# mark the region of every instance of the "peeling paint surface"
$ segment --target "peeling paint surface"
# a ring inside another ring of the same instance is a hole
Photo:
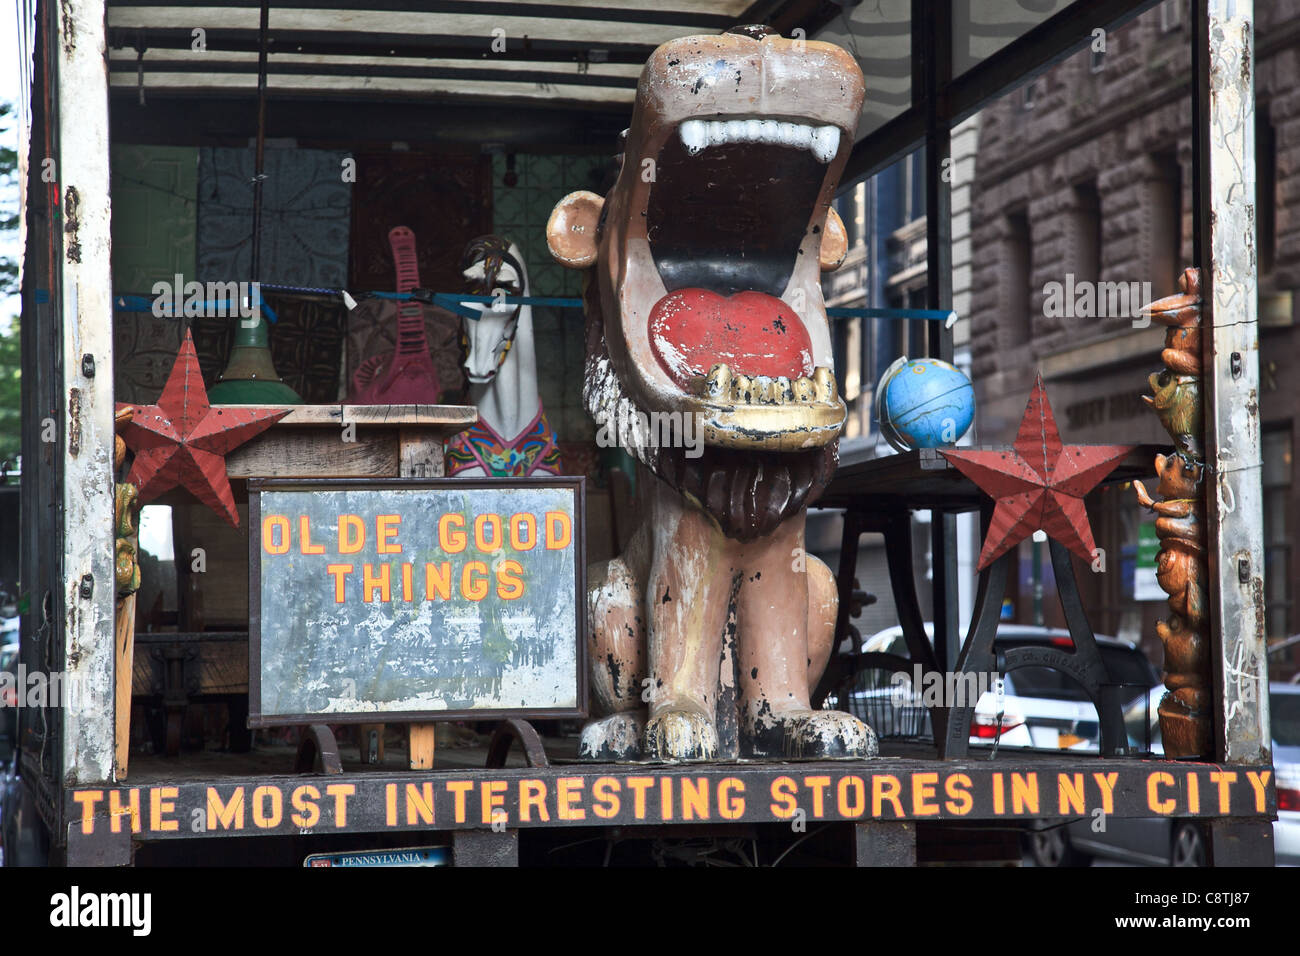
[[[299,515],[309,516],[311,542],[325,553],[303,555],[296,546],[281,555],[268,555],[266,538],[261,539],[261,713],[266,715],[370,713],[535,707],[572,708],[578,706],[575,546],[548,548],[543,528],[548,511],[573,515],[575,495],[569,488],[429,489],[263,490],[260,514],[288,516],[296,535]],[[503,527],[513,515],[535,515],[537,531],[531,547],[516,551]],[[339,515],[357,515],[368,531],[362,548],[354,553],[341,553]],[[377,515],[399,515],[400,523],[386,547],[401,546],[401,553],[378,553]],[[451,513],[463,517],[463,551],[439,536],[440,518]],[[489,531],[477,542],[473,528],[481,515],[502,515],[500,542]],[[450,600],[429,584],[429,567],[440,573],[449,568]],[[523,570],[506,572],[523,583],[519,597],[508,596],[516,587],[499,576],[507,561],[516,561]],[[374,581],[386,574],[389,594],[363,586],[367,566]],[[353,568],[342,575],[343,603],[336,601],[339,578],[327,568],[332,565]],[[476,601],[464,582],[486,581],[486,594]]]
[[[82,376],[82,356],[90,354],[99,368],[113,368],[108,99],[104,2],[100,0],[66,0],[59,5],[59,36],[51,92],[59,104],[55,156],[59,181],[65,184],[61,243],[55,263],[60,272],[56,320],[61,326],[58,356],[48,357],[60,370],[65,420],[63,463],[61,539],[47,544],[61,552],[64,602],[61,657],[79,693],[76,703],[62,711],[62,783],[88,785],[111,781],[114,771],[115,696],[114,583],[113,375]],[[89,583],[89,596],[82,596],[81,582]]]
[[[1263,506],[1258,398],[1259,380],[1257,305],[1254,61],[1254,4],[1248,0],[1209,0],[1208,14],[1208,151],[1205,157],[1209,205],[1209,233],[1204,238],[1209,254],[1210,285],[1208,334],[1204,340],[1206,457],[1216,492],[1207,496],[1212,603],[1211,628],[1217,639],[1219,713],[1223,751],[1215,756],[1229,762],[1268,762],[1270,737],[1265,626],[1262,586],[1258,585],[1263,568]]]

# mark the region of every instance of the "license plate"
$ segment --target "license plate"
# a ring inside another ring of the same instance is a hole
[[[303,867],[413,867],[446,866],[449,861],[448,847],[421,847],[352,851],[347,852],[309,855],[304,860]]]

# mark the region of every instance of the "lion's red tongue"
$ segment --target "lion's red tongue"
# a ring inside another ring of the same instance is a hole
[[[795,378],[812,374],[811,342],[803,324],[786,302],[764,293],[748,291],[725,297],[704,289],[686,288],[667,294],[654,306],[649,319],[650,346],[664,371],[685,391],[693,377],[706,375],[715,364],[726,364],[737,374]]]

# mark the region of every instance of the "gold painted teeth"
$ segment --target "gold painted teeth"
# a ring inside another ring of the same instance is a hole
[[[826,367],[817,367],[811,377],[802,376],[792,380],[784,376],[772,377],[761,375],[753,376],[736,373],[726,364],[715,364],[705,378],[696,380],[701,396],[713,401],[744,405],[829,404],[835,401],[837,394],[834,378]]]
[[[732,372],[726,364],[717,364],[712,367],[705,381],[705,397],[718,400],[725,400],[730,397],[733,383]]]
[[[818,367],[814,370],[813,379],[815,402],[833,402],[837,397],[837,391],[834,377],[826,367]]]

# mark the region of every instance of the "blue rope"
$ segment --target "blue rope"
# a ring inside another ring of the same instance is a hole
[[[114,298],[114,310],[124,312],[153,313],[154,298],[137,295],[120,295]],[[227,317],[243,317],[239,310],[239,304],[226,300],[219,301],[205,301],[199,304],[205,314],[221,312]],[[273,309],[259,297],[258,305],[270,323],[278,322],[278,317]],[[182,318],[183,315],[161,317]]]
[[[582,308],[582,299],[576,298],[526,296],[507,296],[501,297],[467,294],[431,293],[433,304],[469,319],[478,319],[482,315],[479,311],[466,307],[463,302],[480,302],[484,303],[501,302],[508,305],[534,305],[561,308]],[[370,292],[368,296],[389,300],[408,301],[418,297],[410,293],[380,292]],[[423,299],[427,297],[427,293],[417,298]]]
[[[834,307],[826,310],[828,315],[834,317],[858,317],[909,320],[942,321],[950,328],[959,319],[955,312],[948,310]]]
[[[481,313],[463,304],[469,302],[483,303],[500,302],[509,305],[530,305],[556,308],[581,309],[584,301],[577,297],[506,296],[502,297],[461,293],[424,293],[419,294],[375,291],[367,293],[359,293],[357,297],[370,297],[393,301],[432,300],[433,304],[466,318],[478,319]],[[950,310],[846,307],[826,308],[827,316],[838,318],[854,317],[920,321],[942,321],[950,329],[958,319],[957,313]],[[314,287],[287,286],[262,283],[260,288],[275,292],[343,296],[343,290]],[[119,311],[152,312],[152,298],[124,294],[115,300],[115,306]],[[278,321],[274,311],[262,301],[262,310],[271,322]],[[221,305],[228,308],[230,304],[205,302],[201,304],[205,310]],[[38,302],[42,293],[46,290],[37,290]]]
[[[501,301],[509,305],[533,305],[560,308],[582,308],[582,299],[573,297],[511,296],[501,297],[469,294],[431,293],[434,304],[474,319],[480,315],[477,311],[461,307],[464,302],[488,302]],[[943,321],[950,327],[958,320],[957,314],[950,310],[882,308],[834,307],[826,310],[828,315],[834,317],[860,317],[898,320]],[[263,288],[280,291],[340,295],[342,290],[302,287],[280,286],[263,283]],[[376,291],[367,293],[360,293],[357,297],[367,296],[389,300],[408,301],[415,297],[410,293]],[[422,298],[429,297],[430,293],[422,293]]]

